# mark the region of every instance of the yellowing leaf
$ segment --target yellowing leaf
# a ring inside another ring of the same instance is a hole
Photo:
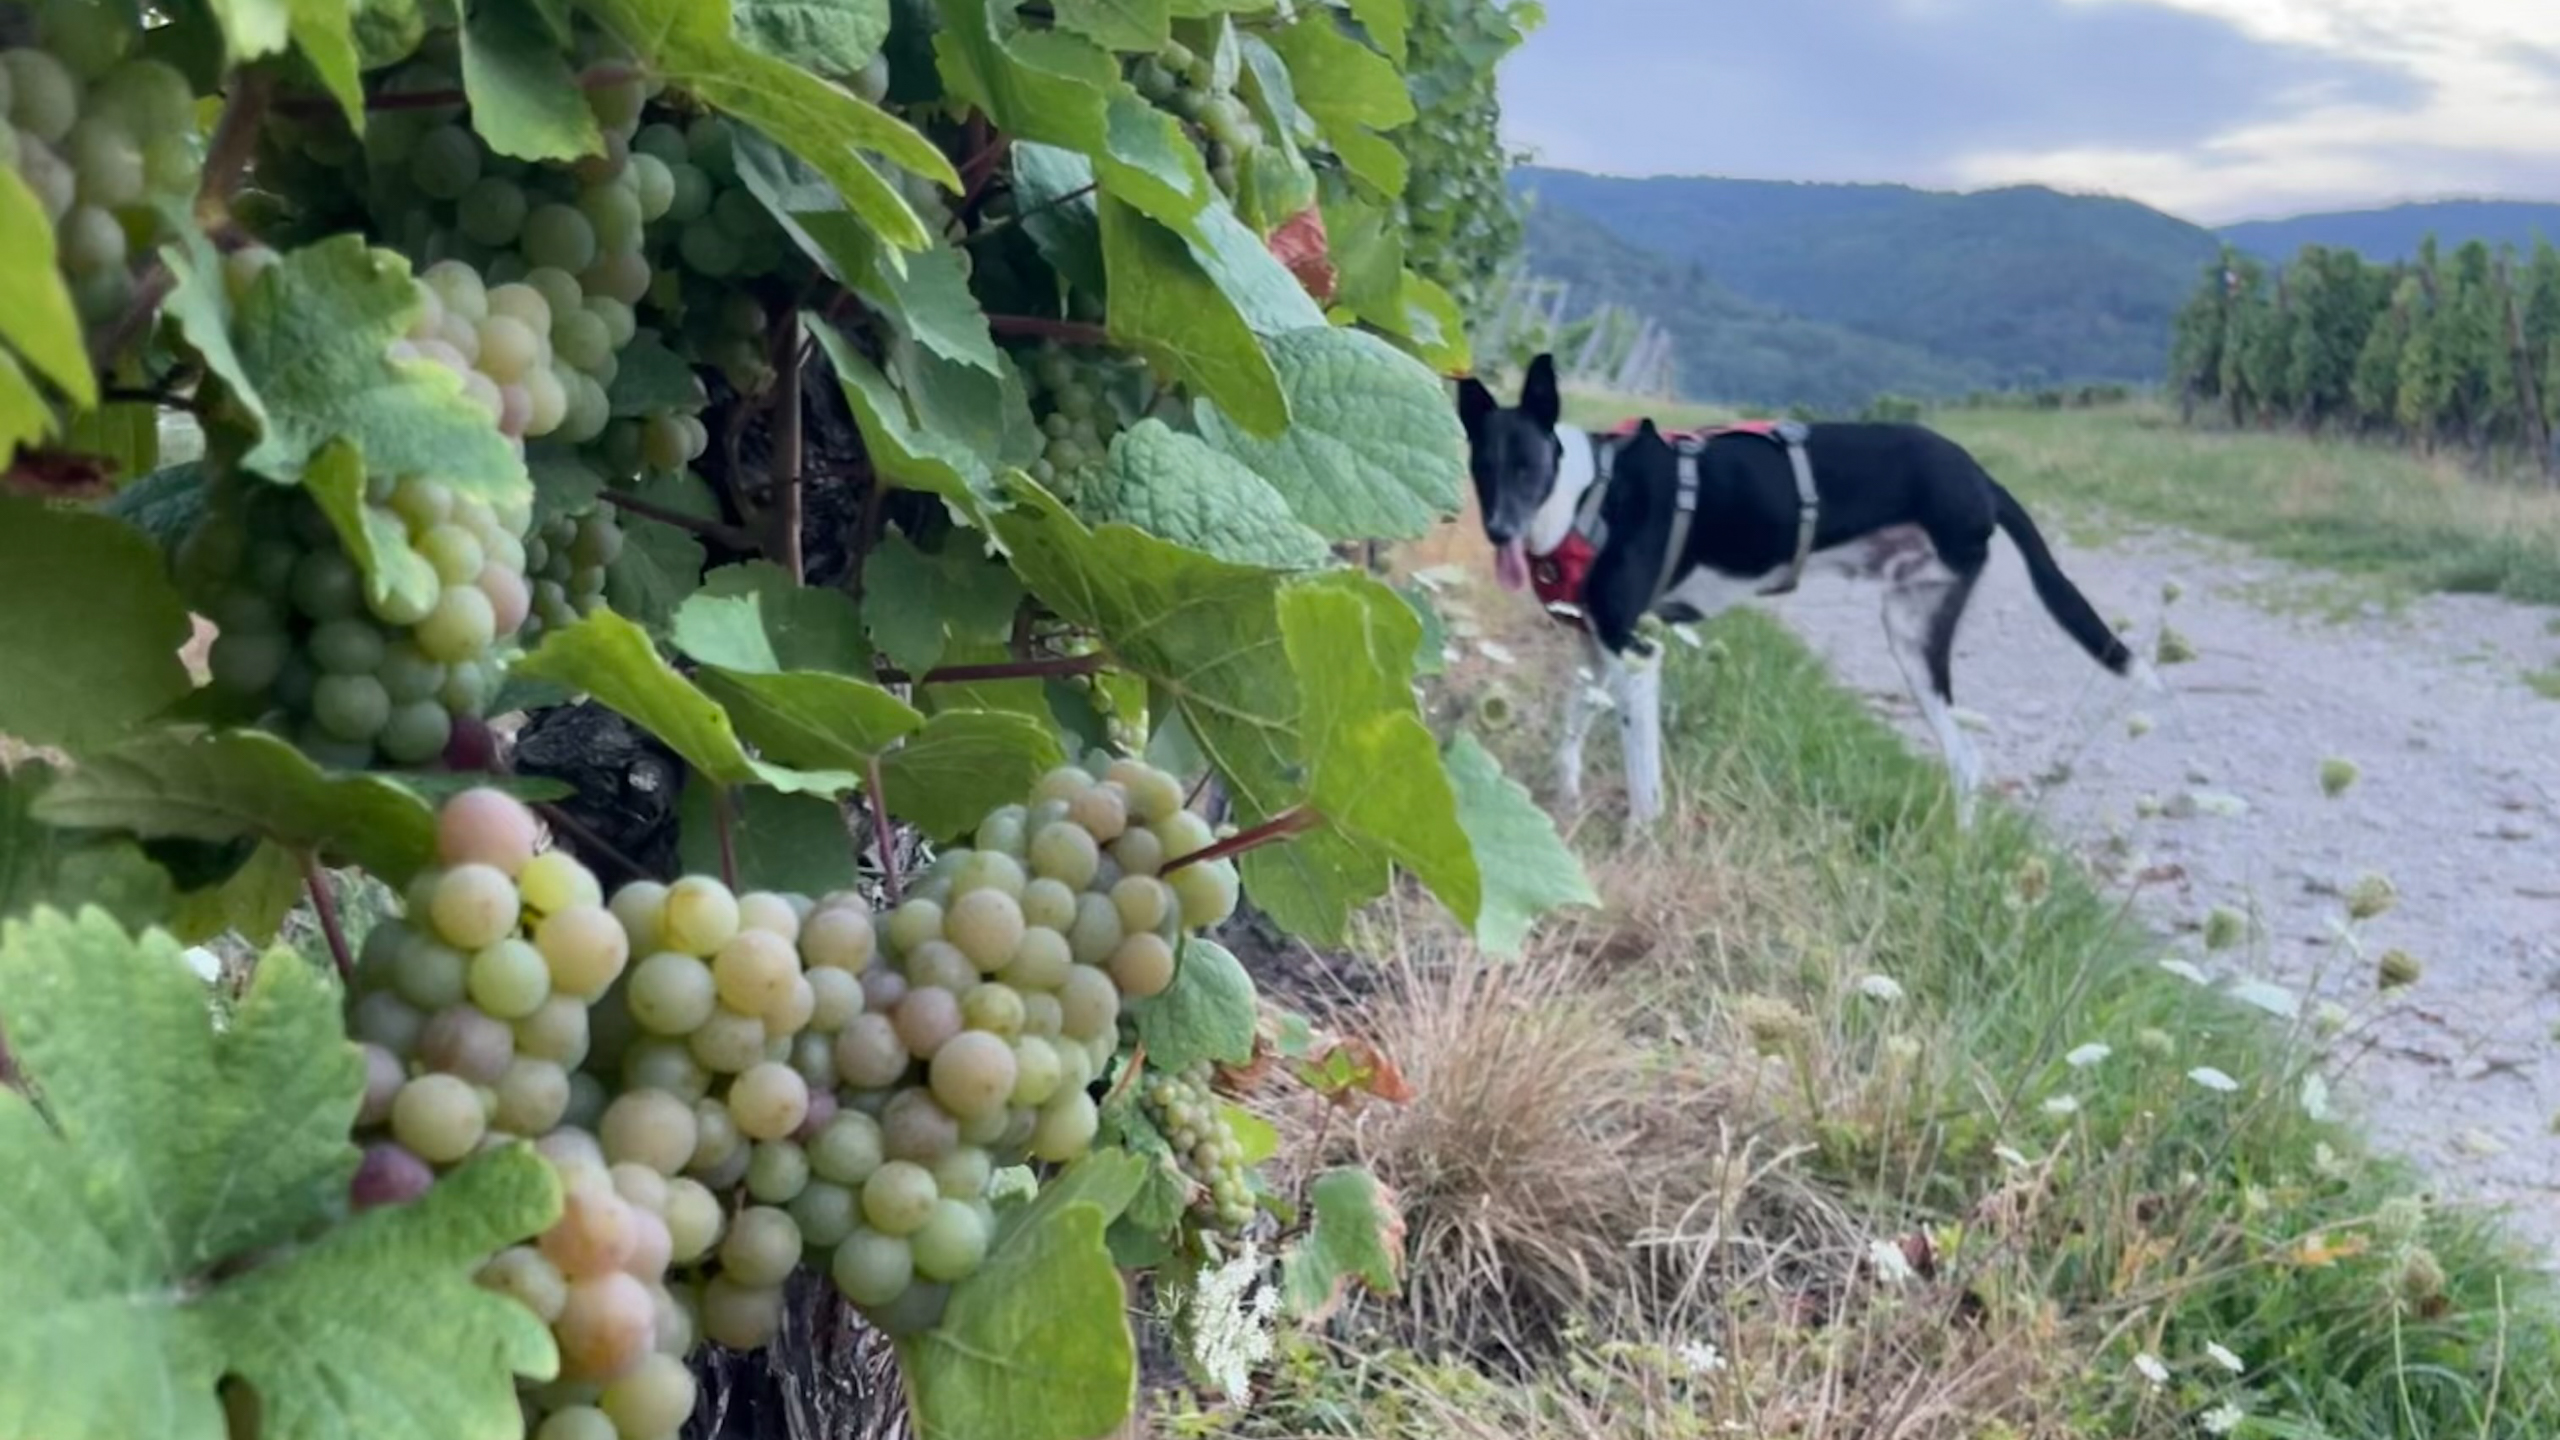
[[[0,165],[0,254],[9,258],[0,268],[0,336],[77,405],[85,407],[97,404],[98,392],[84,344],[82,327],[58,268],[54,230],[37,198],[12,166]]]

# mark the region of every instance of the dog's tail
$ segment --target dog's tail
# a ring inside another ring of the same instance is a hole
[[[1996,522],[2019,549],[2039,598],[2060,626],[2104,667],[2120,676],[2130,674],[2136,656],[2061,569],[2035,524],[2018,499],[1995,481],[1989,481]]]

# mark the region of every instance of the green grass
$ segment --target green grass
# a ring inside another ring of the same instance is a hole
[[[2355,442],[2189,428],[2154,408],[2130,407],[2083,411],[1946,411],[1931,421],[1974,450],[1991,472],[2032,504],[2064,507],[2064,514],[2099,507],[2114,514],[2226,538],[2275,557],[2376,579],[2417,591],[2496,594],[2531,603],[2560,605],[2560,493],[2493,482],[2401,450]]]
[[[2350,1132],[2307,1114],[2299,1098],[2307,1046],[2224,994],[2162,971],[2154,943],[2014,815],[2002,814],[1968,841],[1944,823],[1942,775],[1828,680],[1811,654],[1760,615],[1724,626],[1725,662],[1682,670],[1672,690],[1679,763],[1702,792],[1745,801],[1785,862],[1815,868],[1837,944],[1862,936],[1874,966],[1894,976],[1951,1037],[1927,1131],[1880,1141],[1931,1157],[1924,1171],[1942,1204],[1993,1176],[1987,1152],[1999,1137],[2039,1154],[2067,1137],[2052,1244],[2024,1266],[2084,1329],[2126,1327],[2119,1365],[2136,1345],[2171,1361],[2197,1404],[2246,1387],[2259,1434],[2334,1437],[2548,1436],[2560,1432],[2560,1322],[2520,1254],[2490,1225],[2438,1216],[2407,1226],[2411,1176],[2364,1156]],[[2146,1386],[2099,1385],[2124,1434],[2164,1419]],[[2287,1248],[2312,1235],[2369,1247],[2362,1256],[2319,1267],[2286,1263]],[[2189,1362],[2211,1340],[2258,1366],[2244,1387]],[[2038,1126],[2044,1099],[2066,1092],[2079,1102],[2069,1123]],[[2063,1056],[2092,1041],[2113,1048],[2105,1062],[2076,1072]],[[2021,909],[2019,876],[2050,875],[2051,897]],[[2188,1078],[2196,1066],[2215,1066],[2241,1085],[2222,1094]],[[2433,1263],[2442,1286],[2410,1285]]]
[[[1929,1440],[2197,1437],[2203,1412],[2230,1405],[2249,1418],[2235,1434],[2278,1440],[2544,1440],[2560,1432],[2560,1315],[2547,1282],[2493,1220],[2423,1204],[2418,1178],[2367,1153],[2350,1129],[2304,1098],[2319,1031],[2163,968],[2164,949],[2021,816],[1992,804],[1974,835],[1954,831],[1942,767],[1909,749],[1768,616],[1744,611],[1715,621],[1705,655],[1672,645],[1665,731],[1682,820],[1661,840],[1624,852],[1598,823],[1578,838],[1606,894],[1649,872],[1700,907],[1636,961],[1610,941],[1612,984],[1632,970],[1662,1007],[1628,1023],[1629,1043],[1663,1046],[1663,1062],[1730,1076],[1767,1073],[1738,1034],[1768,1031],[1791,1079],[1758,1095],[1768,1114],[1732,1116],[1764,1154],[1801,1145],[1786,1174],[1867,1236],[1933,1235],[1943,1273],[1925,1296],[1863,1299],[1819,1330],[1773,1322],[1764,1294],[1737,1283],[1645,1330],[1586,1335],[1542,1363],[1493,1375],[1356,1334],[1320,1365],[1299,1350],[1239,1434],[1607,1440],[1733,1433],[1894,1434]],[[1797,1274],[1822,1274],[1825,1256],[1781,1221],[1743,1216],[1725,1248],[1793,1256]],[[1667,1343],[1712,1338],[1733,1360],[1715,1385],[1695,1389],[1661,1359]],[[1922,1423],[1890,1390],[1923,1373],[1946,1411]],[[1535,723],[1506,737],[1515,771],[1540,779]],[[1986,1355],[2024,1357],[2014,1385],[1977,1387]],[[1957,1296],[1979,1308],[1979,1337],[1946,1321]],[[1460,696],[1505,677],[1464,667],[1449,680]],[[1596,785],[1616,762],[1604,740],[1591,761]],[[2165,1386],[2136,1372],[2145,1355],[2169,1367]],[[1900,987],[1889,1003],[1867,992],[1871,975]],[[2240,1357],[2246,1374],[2227,1373],[2210,1346]]]

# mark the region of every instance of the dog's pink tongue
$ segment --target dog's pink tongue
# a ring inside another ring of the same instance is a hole
[[[1529,582],[1528,567],[1525,556],[1525,543],[1516,539],[1499,547],[1497,554],[1497,579],[1504,589],[1518,591],[1526,587]]]

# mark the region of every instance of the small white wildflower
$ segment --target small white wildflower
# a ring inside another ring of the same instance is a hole
[[[2006,1144],[1995,1147],[1994,1155],[2009,1167],[2022,1169],[2026,1168],[2032,1163],[2024,1153]]]
[[[2045,1114],[2056,1117],[2066,1117],[2076,1114],[2080,1109],[2080,1102],[2076,1096],[2068,1094],[2052,1096],[2043,1102],[2042,1107]]]
[[[1516,654],[1506,646],[1489,639],[1480,639],[1477,643],[1478,650],[1486,659],[1497,664],[1508,665],[1516,663]]]
[[[2234,998],[2279,1017],[2287,1019],[2298,1018],[2302,1001],[2292,991],[2280,985],[2263,981],[2248,981],[2233,986],[2230,992]]]
[[[1915,1273],[1901,1245],[1890,1240],[1875,1240],[1869,1244],[1869,1259],[1877,1273],[1879,1280],[1888,1285],[1899,1286],[1907,1284],[1915,1277]]]
[[[215,952],[203,946],[193,946],[182,952],[182,958],[191,970],[206,984],[213,984],[221,979],[221,960]]]
[[[2105,1043],[2093,1042],[2076,1047],[2065,1056],[2065,1063],[2075,1069],[2086,1069],[2094,1066],[2109,1058],[2113,1052],[2111,1047]]]
[[[2207,1089],[2225,1093],[2236,1092],[2239,1088],[2239,1082],[2218,1068],[2207,1066],[2188,1071],[2188,1078],[2196,1084]]]
[[[2330,1115],[2330,1091],[2327,1081],[2317,1071],[2306,1073],[2302,1082],[2300,1096],[2301,1107],[2307,1116],[2316,1121],[2325,1121]]]
[[[2225,1403],[2203,1413],[2199,1418],[2199,1423],[2206,1433],[2219,1436],[2233,1433],[2246,1418],[2246,1412],[2235,1404]]]
[[[1694,649],[1704,648],[1704,642],[1693,628],[1685,626],[1674,626],[1671,632],[1675,638]]]
[[[1675,1353],[1679,1362],[1693,1377],[1704,1377],[1719,1374],[1727,1368],[1727,1362],[1717,1345],[1704,1341],[1689,1341],[1680,1345]]]
[[[2201,986],[2210,985],[2210,979],[2201,968],[2189,961],[2178,959],[2167,959],[2158,962],[2159,968],[2168,973]]]
[[[1862,994],[1871,999],[1890,1004],[1901,1000],[1905,993],[1899,982],[1887,975],[1878,973],[1867,975],[1860,979],[1857,987]]]
[[[2218,1343],[2208,1342],[2203,1348],[2209,1358],[2226,1370],[2234,1374],[2243,1374],[2246,1370],[2246,1363],[2234,1352]]]
[[[1248,1394],[1252,1369],[1273,1354],[1273,1319],[1277,1309],[1277,1291],[1267,1286],[1248,1297],[1264,1269],[1258,1247],[1249,1241],[1229,1263],[1201,1273],[1191,1285],[1177,1289],[1177,1331],[1202,1375],[1231,1398]]]
[[[2145,1352],[2136,1355],[2133,1364],[2139,1373],[2154,1385],[2165,1385],[2169,1378],[2169,1371],[2164,1362],[2155,1355]]]

